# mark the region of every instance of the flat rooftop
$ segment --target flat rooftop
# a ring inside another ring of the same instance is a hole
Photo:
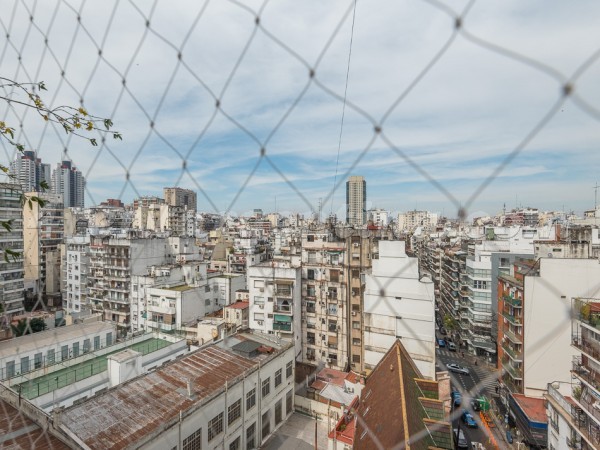
[[[146,355],[172,344],[171,342],[162,339],[152,338],[147,340],[133,344],[125,349],[123,348],[69,367],[52,372],[12,387],[13,390],[18,391],[19,387],[21,388],[21,395],[30,400],[53,391],[70,385],[78,381],[106,371],[108,366],[108,357],[115,354],[121,353],[127,349]]]
[[[136,443],[140,437],[152,434],[176,421],[181,411],[185,411],[208,400],[224,388],[226,382],[230,382],[259,365],[259,360],[246,358],[214,344],[171,362],[152,372],[148,373],[91,398],[83,403],[66,409],[61,415],[61,425],[76,435],[88,446],[93,449],[125,448]],[[187,395],[187,380],[191,380],[192,396]]]
[[[15,356],[21,353],[25,353],[33,351],[64,341],[81,337],[89,337],[89,335],[104,332],[115,331],[115,326],[104,322],[93,322],[54,328],[53,329],[27,335],[0,342],[0,358]]]

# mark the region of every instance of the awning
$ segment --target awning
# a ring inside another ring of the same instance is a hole
[[[292,316],[280,315],[275,314],[274,317],[274,321],[277,322],[291,323],[292,321]]]
[[[496,344],[491,342],[481,341],[473,341],[472,344],[474,347],[483,349],[489,353],[496,353]]]

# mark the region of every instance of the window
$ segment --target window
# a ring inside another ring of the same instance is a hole
[[[329,271],[330,277],[330,281],[333,282],[339,282],[339,270],[331,270]],[[337,261],[334,263],[337,264]]]
[[[275,425],[278,425],[282,420],[282,400],[280,399],[275,405]]]
[[[352,362],[355,363],[360,363],[360,355],[352,355]]]
[[[262,415],[262,439],[264,440],[269,435],[270,431],[270,425],[269,410]]]
[[[112,332],[110,332],[106,334],[106,345],[108,346],[112,345]]]
[[[270,377],[265,380],[263,380],[262,385],[262,398],[264,398],[270,394]]]
[[[256,405],[256,389],[254,388],[246,394],[246,409],[247,411]]]
[[[21,372],[22,374],[26,373],[30,371],[30,367],[29,358],[28,356],[21,358],[21,365],[20,363]]]
[[[72,348],[73,353],[73,357],[78,357],[79,355],[79,342],[74,342],[73,345],[73,350]]]
[[[85,339],[83,345],[83,352],[86,353],[90,351],[90,339]]]
[[[41,368],[42,366],[42,353],[36,353],[34,356],[34,368],[37,369]]]
[[[293,390],[290,390],[286,395],[286,415],[288,415],[292,412],[293,408]]]
[[[316,252],[308,252],[308,263],[311,264],[316,264]]]
[[[254,313],[254,320],[257,321],[263,321],[264,319],[264,313]]]
[[[98,350],[100,347],[100,336],[95,336],[94,339],[94,350]]]
[[[61,348],[61,360],[65,360],[68,359],[69,352],[68,351],[68,347],[67,345],[63,345]]]
[[[264,288],[264,280],[254,280],[254,287],[257,288]]]
[[[240,448],[240,437],[238,436],[235,440],[230,443],[229,448],[231,450],[239,450]]]
[[[47,364],[54,364],[55,362],[55,350],[53,349],[49,349],[47,352]]]
[[[559,425],[558,412],[554,407],[550,407],[550,423],[553,429],[558,433],[559,431]]]
[[[201,450],[202,438],[202,432],[201,428],[183,440],[182,445],[183,443],[183,450]]]
[[[11,378],[15,376],[15,362],[13,361],[8,361],[6,364],[6,376],[7,378]]]
[[[286,364],[286,379],[288,379],[292,376],[293,370],[293,361],[291,361]]]
[[[316,279],[315,278],[315,273],[314,269],[308,269],[307,272],[307,279],[312,280]]]
[[[279,386],[282,382],[282,369],[278,369],[275,374],[275,388]]]
[[[241,416],[241,398],[234,403],[228,407],[228,425],[230,425]]]
[[[360,346],[361,344],[361,340],[358,338],[353,338],[352,341],[352,345]]]
[[[352,328],[354,329],[358,329],[362,328],[360,326],[360,322],[358,321],[353,321],[352,324]]]
[[[254,304],[260,305],[264,305],[264,297],[256,296],[254,298]]]
[[[315,295],[315,286],[313,285],[308,285],[307,288],[307,296],[314,297]]]
[[[223,413],[220,413],[208,422],[208,441],[210,442],[223,431]]]
[[[253,450],[255,447],[255,445],[256,423],[252,423],[246,430],[246,436],[247,450]]]

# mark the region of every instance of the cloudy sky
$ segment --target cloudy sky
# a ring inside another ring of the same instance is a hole
[[[44,101],[52,106],[83,104],[91,113],[112,119],[124,138],[95,148],[47,124],[30,112],[0,104],[0,119],[22,130],[19,140],[38,152],[44,162],[56,164],[65,152],[88,177],[86,206],[117,196],[127,202],[140,195],[161,195],[162,187],[176,185],[199,190],[199,209],[243,214],[255,208],[306,213],[322,205],[324,215],[332,211],[344,217],[345,181],[350,173],[366,176],[369,205],[397,212],[413,208],[433,210],[454,218],[461,204],[471,213],[496,213],[504,207],[528,206],[551,210],[592,208],[600,161],[600,62],[593,57],[600,48],[600,4],[592,1],[542,1],[444,2],[372,0],[352,1],[153,1],[48,1],[4,1],[0,24],[0,76],[22,82],[45,81]],[[563,85],[571,80],[575,97],[563,98]],[[13,149],[4,145],[0,154],[5,163],[13,157]],[[345,110],[343,101],[352,38]],[[463,16],[457,31],[456,16]]]

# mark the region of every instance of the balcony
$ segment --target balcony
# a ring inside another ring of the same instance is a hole
[[[505,340],[502,344],[501,346],[503,350],[513,361],[518,362],[522,362],[522,352],[514,349],[509,346],[507,341]]]
[[[576,299],[573,304],[573,316],[582,322],[595,329],[600,331],[600,302],[583,299]]]
[[[502,316],[510,323],[516,326],[521,326],[522,324],[522,317],[518,316],[515,316],[511,314],[506,311],[502,311]]]
[[[594,393],[588,386],[584,386],[581,391],[581,395],[578,401],[583,407],[587,413],[600,422],[600,400],[597,396],[598,394]]]
[[[273,330],[287,332],[292,332],[292,316],[274,314]]]
[[[515,308],[522,308],[522,300],[520,299],[516,299],[511,296],[506,296],[508,295],[502,296],[505,303],[510,305]]]
[[[587,339],[583,336],[578,338],[575,334],[572,340],[572,345],[586,354],[598,361],[600,361],[600,343],[591,339]]]
[[[282,313],[287,314],[292,314],[292,307],[290,304],[284,303],[274,303],[273,307],[273,311]]]
[[[515,380],[522,380],[523,376],[522,372],[522,368],[517,368],[513,366],[512,365],[512,364],[508,362],[508,359],[504,359],[502,363],[502,368]]]
[[[522,337],[521,337],[508,329],[501,330],[507,338],[512,342],[516,344],[522,344]]]
[[[582,362],[580,357],[576,357],[573,359],[572,372],[577,378],[582,380],[592,386],[596,389],[600,389],[600,374],[592,370],[584,364]]]

